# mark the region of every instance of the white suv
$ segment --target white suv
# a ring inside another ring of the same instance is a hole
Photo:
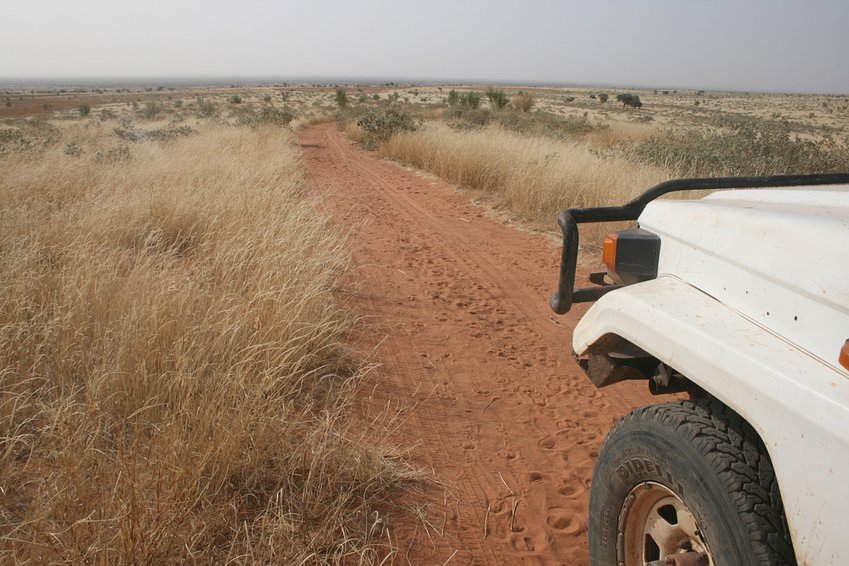
[[[596,301],[573,332],[573,351],[594,384],[600,388],[625,379],[646,379],[652,392],[688,392],[690,400],[646,406],[620,419],[607,436],[596,463],[590,499],[590,554],[593,565],[667,564],[724,566],[790,564],[849,565],[849,174],[824,175],[675,180],[657,186],[623,207],[566,210],[558,217],[564,237],[560,284],[550,303],[557,313],[567,312],[573,302]],[[609,272],[590,276],[596,287],[574,290],[579,223],[636,220],[639,227],[608,236],[602,253]],[[691,189],[726,189],[697,200],[654,200],[670,192]]]

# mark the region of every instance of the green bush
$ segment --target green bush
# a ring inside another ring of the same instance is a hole
[[[491,87],[487,90],[486,94],[493,109],[500,110],[507,106],[509,103],[509,99],[504,91],[495,90],[495,89]]]
[[[476,128],[484,126],[490,122],[492,114],[489,110],[470,107],[463,105],[459,106],[450,107],[444,110],[443,115],[450,127],[460,130],[464,130]]]
[[[271,124],[279,126],[286,126],[293,120],[294,114],[289,110],[285,108],[281,109],[271,106],[264,106],[257,111],[248,106],[237,112],[232,113],[236,116],[236,121],[238,125],[255,126],[262,124]]]
[[[14,122],[15,128],[0,128],[0,157],[14,153],[19,153],[33,151],[42,151],[58,143],[62,137],[62,131],[45,120],[35,118]]]
[[[408,112],[392,107],[369,110],[357,119],[357,124],[363,133],[362,145],[368,149],[374,149],[382,142],[387,140],[396,133],[414,131],[419,128],[421,122],[419,118]]]
[[[481,96],[477,91],[468,91],[461,95],[460,96],[460,101],[462,105],[469,108],[476,109],[480,106]]]
[[[617,101],[623,104],[623,107],[628,106],[635,108],[640,108],[642,105],[642,103],[639,96],[635,94],[631,93],[623,93],[617,95]]]
[[[537,111],[532,113],[514,112],[498,112],[494,117],[498,124],[507,129],[530,136],[542,136],[562,140],[579,138],[598,130],[605,129],[609,126],[593,124],[586,115],[580,116],[561,116],[543,111]]]
[[[78,112],[81,117],[85,117],[89,115],[91,111],[91,109],[90,105],[86,103],[78,107]]]
[[[830,136],[826,136],[818,140],[803,139],[791,134],[787,122],[770,122],[754,119],[738,119],[726,121],[717,129],[681,132],[666,131],[645,141],[635,143],[625,148],[625,155],[637,161],[669,167],[679,176],[700,177],[717,176],[792,174],[839,172],[849,170],[849,147]]]
[[[335,99],[337,106],[341,109],[347,108],[349,102],[347,93],[344,88],[337,88],[335,92]]]

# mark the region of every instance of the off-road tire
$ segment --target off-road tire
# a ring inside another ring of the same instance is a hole
[[[719,402],[698,400],[659,404],[635,410],[618,421],[606,438],[596,463],[590,497],[590,555],[593,566],[617,565],[617,531],[626,497],[636,488],[648,482],[666,487],[688,507],[710,551],[714,564],[720,566],[738,566],[795,565],[796,561],[785,520],[779,491],[772,466],[764,446],[757,434],[742,418]]]

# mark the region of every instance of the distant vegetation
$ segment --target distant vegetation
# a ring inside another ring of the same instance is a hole
[[[664,130],[640,142],[626,145],[623,150],[623,154],[635,160],[666,167],[676,176],[692,176],[690,177],[839,172],[849,171],[849,148],[830,135],[816,141],[791,134],[787,125],[780,122],[770,122],[749,118],[718,121],[719,128],[679,131]]]

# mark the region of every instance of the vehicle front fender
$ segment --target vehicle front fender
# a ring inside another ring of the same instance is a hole
[[[849,563],[849,537],[844,536],[849,522],[849,488],[845,482],[849,463],[849,373],[842,372],[775,335],[701,291],[670,275],[616,290],[599,299],[578,324],[573,335],[573,349],[579,356],[587,353],[592,345],[610,335],[617,335],[656,357],[735,411],[754,427],[765,444],[775,469],[796,554],[800,563]]]

